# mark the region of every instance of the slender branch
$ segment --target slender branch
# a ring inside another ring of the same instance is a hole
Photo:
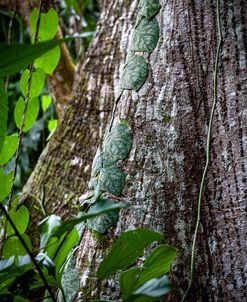
[[[223,41],[222,36],[222,32],[220,16],[220,0],[216,0],[217,8],[217,21],[218,41],[217,45],[216,58],[214,68],[214,96],[213,101],[208,128],[207,140],[206,153],[206,162],[203,173],[201,181],[197,207],[197,217],[192,246],[191,259],[189,284],[187,289],[182,299],[182,302],[185,300],[194,280],[195,266],[196,245],[198,233],[199,228],[201,219],[201,213],[203,194],[205,186],[206,177],[208,172],[209,167],[211,158],[211,142],[212,132],[213,120],[218,99],[218,75],[220,55],[222,45]]]
[[[16,235],[25,249],[27,253],[32,261],[40,276],[48,292],[52,299],[52,301],[56,302],[56,299],[47,281],[45,276],[42,271],[35,258],[31,252],[25,241],[20,233],[17,228],[15,224],[9,215],[7,211],[4,206],[0,203],[0,208],[3,213],[13,229],[14,229]]]
[[[10,209],[13,198],[14,192],[14,184],[17,172],[17,169],[19,158],[21,151],[21,146],[23,135],[23,129],[24,129],[27,112],[28,103],[29,103],[30,92],[31,86],[32,74],[34,70],[34,66],[32,63],[30,66],[30,73],[28,79],[27,89],[24,102],[24,108],[21,125],[18,136],[18,141],[16,155],[14,167],[14,171],[12,181],[11,189],[8,205]],[[41,16],[42,4],[42,0],[40,1],[38,17],[36,25],[36,30],[35,34],[34,43],[37,42]]]

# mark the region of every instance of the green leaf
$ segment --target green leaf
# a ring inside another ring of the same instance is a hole
[[[1,187],[0,194],[0,202],[4,200],[9,194],[11,191],[13,175],[13,171],[7,174],[6,175],[1,167],[0,170],[0,189]]]
[[[152,252],[149,256],[145,261],[142,267],[133,268],[124,272],[120,275],[120,284],[121,292],[124,298],[132,293],[139,287],[151,279],[160,277],[166,274],[169,270],[172,262],[176,256],[176,250],[174,247],[167,245],[160,245],[152,251]]]
[[[33,63],[36,58],[40,57],[40,56],[56,46],[59,45],[68,40],[71,40],[71,37],[67,38],[32,44],[10,44],[12,45],[4,44],[0,44],[0,55],[1,59],[0,64],[0,77],[4,77],[9,75],[13,75],[27,67],[27,65]]]
[[[35,258],[38,263],[39,264],[44,267],[46,267],[49,273],[51,273],[51,274],[55,279],[55,265],[53,261],[51,260],[47,254],[40,252]]]
[[[22,234],[26,231],[29,221],[29,211],[27,207],[23,205],[22,206],[17,209],[18,210],[12,209],[10,210],[9,214],[12,220],[13,222],[14,220],[15,225],[17,228],[20,234]],[[9,236],[13,234],[15,234],[15,232],[14,230],[8,222],[6,232],[7,236]]]
[[[136,286],[138,287],[140,286],[149,280],[153,278],[157,278],[169,272],[172,262],[176,256],[177,253],[175,248],[169,245],[160,245],[152,251],[152,252],[149,256],[145,261],[142,268],[140,277],[139,278]]]
[[[134,55],[135,56],[131,56],[127,62],[127,63],[123,70],[120,80],[119,84],[120,88],[130,90],[134,90],[138,91],[143,85],[145,82],[148,75],[148,66],[146,61],[142,56]]]
[[[9,161],[15,153],[17,148],[18,142],[18,134],[16,133],[9,136],[6,136],[2,149],[0,153],[0,165],[3,165]]]
[[[141,269],[140,267],[135,267],[121,273],[120,278],[119,276],[119,281],[122,297],[125,298],[132,293],[133,293],[136,288],[136,286],[138,279],[140,275]]]
[[[48,108],[52,102],[52,99],[50,95],[43,95],[42,97],[41,104],[43,113],[45,113]]]
[[[53,214],[44,219],[38,224],[38,228],[41,233],[40,248],[42,250],[48,242],[53,233],[54,229],[61,225],[61,217]]]
[[[171,288],[171,286],[167,277],[168,276],[164,276],[160,278],[154,278],[150,280],[143,285],[139,288],[130,296],[123,301],[126,302],[130,302],[135,301],[141,297],[142,297],[141,301],[145,302],[145,296],[148,297],[155,298],[159,298],[170,292]]]
[[[104,150],[103,152],[104,166],[108,166],[114,162],[115,162],[121,159],[121,160],[126,158],[130,151],[132,147],[132,135],[128,126],[122,123],[120,123],[112,128],[112,130],[107,136],[104,142]]]
[[[75,265],[76,259],[74,256],[71,256],[67,263],[66,263],[64,271],[62,275],[61,281],[62,287],[64,291],[66,299],[66,302],[72,302],[75,300],[78,290],[79,292],[80,286],[80,276],[79,272],[75,269]]]
[[[31,83],[30,92],[30,98],[38,97],[40,94],[44,86],[45,78],[45,74],[43,70],[42,69],[38,69],[32,73]],[[25,98],[28,85],[28,81],[30,74],[30,72],[27,68],[22,74],[20,81],[20,88],[23,95]]]
[[[154,18],[150,19],[142,18],[142,19],[134,31],[129,50],[137,52],[143,52],[152,53],[156,46],[158,42],[159,38],[159,25],[156,19]]]
[[[100,149],[98,148],[92,164],[92,170],[91,175],[92,177],[96,177],[100,171],[102,167],[103,163],[102,159],[102,155]]]
[[[35,60],[35,66],[44,70],[47,74],[52,75],[53,73],[53,72],[57,66],[60,58],[61,52],[60,48],[61,47],[57,46],[56,47],[50,50]]]
[[[27,107],[25,123],[24,126],[23,131],[26,132],[30,129],[36,120],[39,112],[39,99],[37,98],[33,98],[29,99]],[[14,114],[15,121],[18,128],[21,128],[23,114],[25,105],[23,97],[20,97],[17,102],[15,107]]]
[[[119,209],[111,211],[110,211],[88,220],[88,224],[89,228],[96,231],[100,233],[105,233],[109,228],[117,223],[119,218]],[[100,198],[95,204],[91,206],[88,212],[89,214],[93,212],[97,212],[103,209],[111,206],[114,201],[111,201],[105,198]]]
[[[58,279],[59,275],[61,278],[61,268],[68,256],[73,247],[77,244],[79,240],[79,236],[78,232],[76,228],[73,228],[71,232],[67,235],[65,240],[64,240],[62,245],[60,246],[58,251],[56,253],[56,257],[55,255],[54,261],[56,269],[56,275]]]
[[[4,142],[6,136],[7,128],[8,109],[8,97],[6,93],[5,92],[3,81],[0,78],[0,152],[1,152]]]
[[[102,262],[101,262],[97,272],[97,279],[101,280],[118,271],[127,267],[133,263],[138,257],[142,255],[145,247],[154,241],[163,240],[164,238],[163,234],[147,229],[138,229],[129,231],[122,233],[116,241],[112,246],[111,249]]]
[[[67,231],[76,225],[91,218],[95,217],[104,213],[114,210],[125,208],[129,207],[128,206],[127,204],[122,202],[117,202],[119,203],[114,203],[106,204],[105,207],[101,207],[101,209],[97,211],[96,209],[92,209],[91,213],[86,214],[82,214],[77,218],[76,218],[62,222],[60,226],[56,227],[53,232],[53,236],[59,236]]]
[[[56,129],[58,122],[58,120],[56,119],[51,119],[53,120],[49,120],[48,123],[48,129],[50,133]]]
[[[141,0],[139,4],[139,9],[138,14],[146,18],[150,18],[157,14],[161,7],[159,0]]]
[[[17,236],[11,236],[5,240],[3,247],[3,254],[4,258],[8,259],[9,258],[12,256],[23,256],[27,254],[27,252],[25,249]],[[25,234],[20,235],[22,236],[30,250],[31,250],[32,246],[30,238]]]
[[[114,165],[109,167],[103,168],[100,170],[99,181],[99,185],[101,190],[112,194],[118,196],[120,196],[123,190],[126,178],[126,174],[119,170],[116,165]]]
[[[39,28],[38,39],[40,41],[44,41],[52,39],[56,34],[58,27],[58,16],[56,12],[52,7],[47,13],[42,13],[41,15]],[[32,34],[35,35],[36,31],[36,25],[38,18],[39,11],[38,8],[34,8],[30,16],[30,26]]]

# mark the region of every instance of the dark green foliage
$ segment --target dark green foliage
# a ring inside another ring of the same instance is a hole
[[[4,89],[3,81],[0,78],[0,153],[6,136],[7,128],[8,108],[8,97]]]
[[[126,268],[130,265],[135,261],[137,257],[141,256],[145,247],[154,241],[161,240],[165,237],[160,233],[147,229],[137,229],[135,230],[126,232],[121,234],[117,240],[112,246],[110,251],[101,263],[97,272],[97,279],[101,280],[107,277],[112,274],[116,273],[119,270]]]
[[[130,90],[134,90],[138,91],[143,85],[146,80],[148,73],[148,66],[146,61],[142,56],[134,55],[135,56],[131,56],[127,62],[127,63],[123,70],[120,80],[119,84],[120,88]]]
[[[156,14],[157,14],[161,7],[159,0],[140,0],[139,6],[138,7],[139,9],[138,14],[146,18],[151,18]]]
[[[104,168],[101,169],[99,177],[99,181],[100,189],[105,192],[108,192],[116,196],[120,196],[122,192],[125,183],[126,175],[126,174],[121,171],[116,165],[112,165],[112,166]]]
[[[18,44],[14,45],[0,44],[0,55],[1,59],[0,64],[0,77],[4,77],[9,75],[13,75],[25,68],[37,58],[48,51],[56,46],[61,44],[69,39],[61,39],[59,40],[53,40],[45,42],[42,42],[34,44]]]
[[[159,26],[157,21],[156,18],[148,19],[144,18],[143,17],[136,28],[135,28],[130,46],[129,47],[130,51],[152,53],[156,46],[159,38]]]
[[[112,225],[116,224],[119,218],[119,209],[115,209],[104,213],[88,220],[88,224],[89,228],[96,231],[100,233],[105,233],[108,229]],[[88,214],[95,212],[101,211],[104,208],[108,207],[112,207],[113,204],[114,206],[114,202],[109,200],[105,198],[100,198],[98,202],[89,208]]]

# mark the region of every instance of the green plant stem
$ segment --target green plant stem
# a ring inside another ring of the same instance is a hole
[[[201,220],[201,212],[203,195],[205,184],[206,178],[208,171],[210,163],[211,153],[211,142],[212,132],[213,120],[218,99],[218,75],[220,55],[222,45],[223,41],[222,36],[222,32],[220,16],[220,0],[216,0],[217,10],[217,23],[218,39],[216,55],[215,63],[214,68],[214,96],[213,101],[208,128],[207,140],[206,153],[206,162],[200,184],[200,188],[197,206],[197,214],[196,225],[193,239],[191,257],[190,274],[189,283],[188,287],[181,301],[185,301],[185,300],[194,280],[195,266],[196,245],[200,222]]]
[[[56,299],[46,279],[46,278],[38,264],[35,258],[31,252],[25,241],[18,230],[15,224],[9,215],[7,211],[4,206],[0,203],[0,208],[3,213],[13,229],[14,229],[16,235],[25,249],[27,253],[32,261],[40,276],[48,292],[52,299],[52,301],[56,302]]]

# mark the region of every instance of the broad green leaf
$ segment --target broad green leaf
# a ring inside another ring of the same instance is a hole
[[[132,51],[139,52],[143,52],[152,53],[156,46],[158,42],[159,38],[159,25],[156,19],[156,18],[149,19],[143,18],[142,19],[138,25],[135,29],[133,35],[129,49]]]
[[[169,270],[172,262],[176,256],[176,250],[174,247],[167,245],[160,245],[152,251],[152,252],[145,261],[142,267],[133,268],[124,272],[120,276],[120,284],[121,292],[124,298],[132,293],[139,287],[151,279],[160,277],[166,274]]]
[[[152,251],[152,252],[149,256],[145,261],[142,268],[140,277],[139,278],[136,286],[138,287],[140,286],[149,280],[153,278],[157,278],[169,272],[172,262],[176,256],[176,249],[173,247],[169,245],[160,245]]]
[[[122,297],[125,298],[132,293],[133,293],[136,288],[136,285],[141,272],[141,268],[139,267],[135,267],[121,273],[119,280],[120,288]]]
[[[100,149],[98,148],[92,164],[92,170],[91,175],[92,177],[96,177],[100,171],[100,170],[102,167],[103,162],[102,161],[102,155]]]
[[[17,236],[11,236],[5,240],[3,247],[3,254],[4,258],[8,259],[9,258],[12,256],[23,256],[27,254],[27,253],[26,249],[25,249]],[[26,243],[29,249],[31,250],[32,246],[30,239],[26,234],[22,234],[21,236],[22,236]]]
[[[103,207],[98,211],[97,211],[94,209],[91,210],[91,213],[86,214],[82,214],[77,218],[76,218],[62,222],[60,226],[56,227],[53,232],[53,236],[55,236],[57,237],[69,230],[76,225],[91,218],[95,217],[104,213],[114,210],[123,209],[121,208],[126,208],[129,206],[125,203],[123,202],[119,202],[117,203],[113,203],[107,204]]]
[[[35,66],[44,70],[47,74],[52,75],[59,61],[61,53],[60,47],[58,46],[56,46],[56,47],[50,50],[35,60]]]
[[[27,67],[29,64],[33,63],[36,58],[40,57],[40,56],[56,46],[59,45],[68,40],[71,40],[71,37],[67,38],[32,44],[13,44],[9,45],[0,43],[0,55],[1,59],[0,64],[0,77],[4,77],[9,75],[13,75]]]
[[[144,17],[149,18],[153,17],[156,13],[157,14],[161,7],[159,0],[141,0],[139,4],[139,9],[138,14]]]
[[[24,126],[23,131],[26,132],[30,129],[36,120],[39,112],[39,99],[37,98],[33,98],[29,99],[27,107],[25,123]],[[25,105],[23,97],[20,97],[17,102],[15,107],[14,114],[15,121],[18,128],[21,128],[23,114]]]
[[[117,223],[119,218],[119,210],[113,210],[100,215],[96,217],[92,218],[88,220],[88,227],[91,229],[96,231],[100,233],[105,233],[109,228]],[[95,204],[91,206],[88,212],[89,214],[93,212],[97,212],[105,208],[110,207],[113,202],[115,201],[111,201],[105,198],[100,198]]]
[[[79,235],[77,229],[75,228],[73,228],[71,232],[68,234],[63,242],[63,243],[59,248],[54,259],[54,261],[56,269],[56,275],[58,279],[59,275],[61,278],[61,268],[67,258],[68,255],[74,246],[78,243],[79,239]]]
[[[64,271],[62,275],[61,282],[65,294],[66,300],[66,302],[71,302],[75,301],[76,296],[78,291],[79,291],[80,285],[80,276],[79,272],[75,269],[75,265],[76,259],[74,256],[71,256],[67,263],[66,263]]]
[[[45,253],[40,252],[35,258],[38,263],[39,264],[44,267],[46,267],[49,273],[51,273],[51,274],[55,279],[55,265],[53,261],[49,258],[49,256]]]
[[[43,70],[42,69],[38,69],[32,73],[30,92],[30,93],[29,97],[31,98],[38,97],[40,94],[44,86],[45,78],[45,74]],[[28,85],[28,81],[30,74],[30,72],[27,68],[22,74],[20,81],[20,88],[23,95],[25,98]]]
[[[107,136],[104,142],[104,150],[103,152],[104,166],[108,166],[114,162],[115,162],[121,159],[125,159],[129,153],[132,147],[132,135],[128,126],[122,123],[120,123],[112,128],[112,130]]]
[[[126,302],[130,302],[135,301],[141,297],[143,297],[141,301],[145,302],[145,296],[153,298],[159,298],[170,292],[171,288],[171,286],[167,277],[168,276],[164,276],[160,278],[154,278],[150,280],[143,285],[134,292],[134,294],[124,300]]]
[[[61,225],[61,217],[53,214],[44,219],[38,224],[38,228],[41,234],[40,247],[41,250],[45,247],[53,233],[54,229]]]
[[[1,187],[0,194],[0,202],[4,200],[9,194],[11,191],[13,175],[13,171],[7,174],[6,175],[1,167],[0,170],[0,189]]]
[[[29,302],[31,301],[23,297],[18,295],[19,296],[15,296],[13,302]]]
[[[49,120],[48,123],[48,129],[50,133],[56,129],[58,122],[58,120],[56,119],[51,119],[53,120]]]
[[[9,213],[9,214],[11,218],[14,222],[20,234],[22,234],[26,231],[29,221],[29,211],[27,207],[23,205],[18,209],[16,211],[15,209],[11,209]],[[9,236],[13,234],[15,234],[15,232],[14,230],[8,222],[6,232],[7,236]]]
[[[41,104],[43,113],[45,113],[48,108],[52,102],[52,99],[50,95],[43,95],[42,97]]]
[[[118,196],[120,196],[123,190],[126,178],[126,174],[121,171],[116,165],[114,165],[109,167],[103,168],[100,170],[99,179],[99,185],[101,190],[112,194]]]
[[[0,153],[0,165],[4,165],[6,163],[12,158],[16,151],[18,143],[18,134],[16,133],[9,136],[6,136],[2,149]]]
[[[58,27],[58,16],[56,12],[52,7],[47,13],[42,13],[41,15],[39,28],[38,39],[40,41],[44,41],[52,39],[56,34]],[[35,35],[36,31],[36,24],[38,19],[38,15],[39,13],[38,8],[34,8],[30,16],[30,27],[33,35]]]
[[[134,55],[135,56],[131,56],[127,62],[126,66],[124,68],[120,79],[119,86],[120,88],[130,90],[134,90],[138,91],[143,85],[145,82],[148,75],[148,66],[146,61],[142,56]]]
[[[0,153],[3,146],[7,131],[7,127],[8,109],[8,97],[6,93],[5,92],[3,81],[0,79]]]
[[[134,262],[138,257],[142,255],[145,247],[154,241],[163,240],[164,238],[163,234],[153,231],[149,229],[138,229],[129,231],[122,233],[116,241],[112,246],[111,249],[102,262],[101,262],[97,272],[97,279],[101,280],[115,273],[119,270],[126,268]]]

